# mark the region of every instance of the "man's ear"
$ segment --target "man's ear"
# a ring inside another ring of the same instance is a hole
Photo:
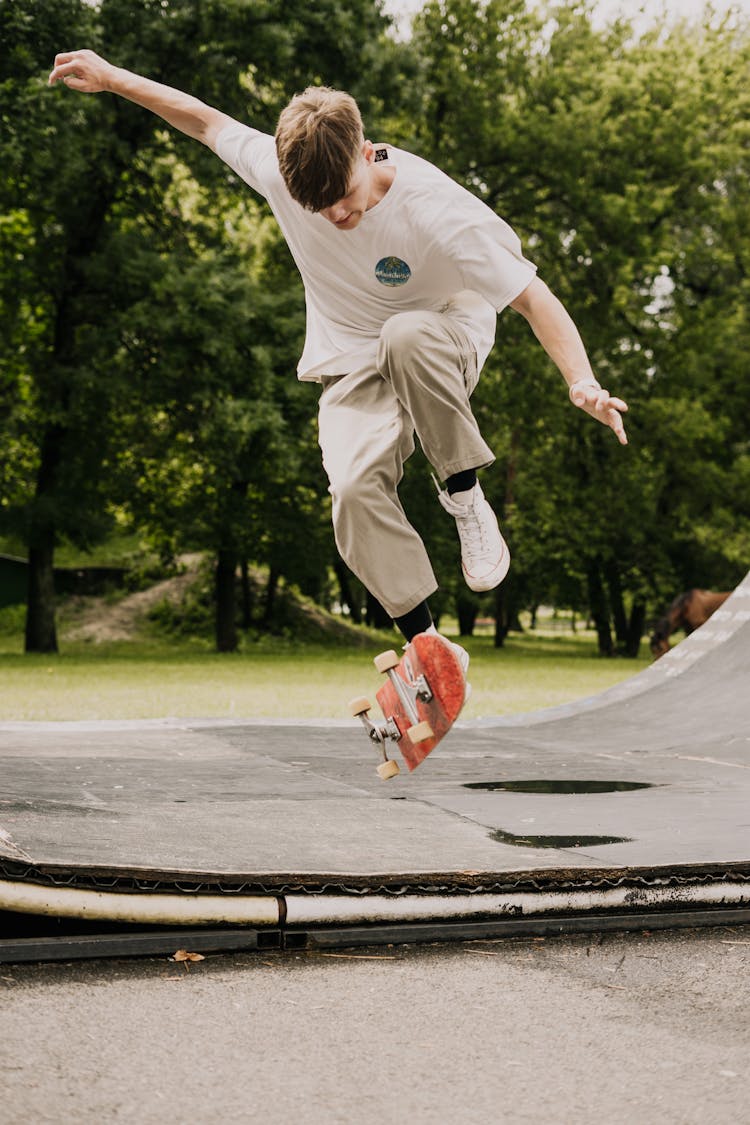
[[[362,153],[364,158],[367,163],[373,163],[374,159],[375,149],[373,143],[369,140],[364,140],[362,148]]]

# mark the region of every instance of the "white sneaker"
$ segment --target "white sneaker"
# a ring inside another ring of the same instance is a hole
[[[453,642],[438,632],[434,624],[425,632],[429,634],[439,636],[441,640],[452,648],[455,654],[458,659],[465,677],[467,676],[470,659],[469,654],[462,646],[455,642]],[[469,701],[472,689],[467,679],[465,686],[464,705]]]
[[[488,591],[499,585],[507,575],[510,564],[510,553],[499,529],[497,518],[485,497],[478,481],[470,492],[461,494],[462,499],[466,497],[466,502],[462,503],[450,496],[446,490],[438,490],[438,498],[445,510],[455,517],[461,546],[462,566],[467,585],[476,592]]]

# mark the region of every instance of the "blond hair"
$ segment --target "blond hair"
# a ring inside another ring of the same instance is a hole
[[[362,120],[357,104],[349,94],[326,87],[309,87],[300,94],[296,95],[281,113],[275,136],[279,167],[286,186],[293,198],[306,209],[317,212],[331,206],[347,195],[354,167],[361,153],[364,140]]]

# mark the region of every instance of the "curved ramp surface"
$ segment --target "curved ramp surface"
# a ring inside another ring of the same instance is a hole
[[[7,879],[108,889],[282,894],[296,889],[381,892],[602,885],[630,876],[719,877],[750,872],[750,574],[709,622],[650,669],[599,696],[536,714],[462,724],[419,770],[384,785],[374,774],[374,757],[357,722],[326,724],[195,721],[23,724],[0,725],[0,863]]]

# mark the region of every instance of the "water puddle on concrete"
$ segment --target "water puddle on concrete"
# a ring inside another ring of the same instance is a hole
[[[532,779],[506,780],[464,783],[464,788],[475,791],[516,793],[536,795],[542,794],[561,795],[602,794],[633,791],[654,788],[654,784],[629,781],[578,779]],[[490,838],[496,842],[513,846],[558,849],[581,848],[631,842],[628,837],[577,834],[573,835],[542,835],[516,834],[498,829],[490,833]]]
[[[613,836],[561,835],[518,835],[500,830],[496,830],[490,833],[490,838],[496,842],[513,846],[542,848],[565,849],[588,847],[594,847],[603,845],[632,842],[630,838],[617,837]]]
[[[650,783],[623,781],[536,779],[511,780],[465,783],[463,787],[471,790],[526,793],[524,794],[598,794],[639,790],[655,787]]]

